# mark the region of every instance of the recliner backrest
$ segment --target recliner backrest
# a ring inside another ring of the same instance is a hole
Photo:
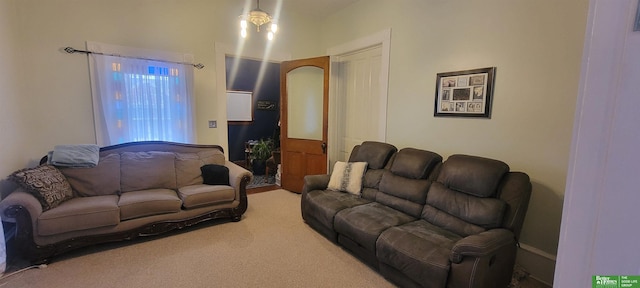
[[[395,146],[387,143],[372,141],[366,141],[361,144],[354,147],[349,158],[349,162],[368,162],[367,169],[363,181],[363,189],[361,194],[363,198],[370,200],[374,200],[378,189],[379,183],[386,168],[388,168],[397,150]]]
[[[498,193],[505,177],[509,174],[509,166],[505,163],[497,160],[467,155],[451,155],[443,164],[436,181],[432,184],[426,197],[426,204],[422,213],[422,218],[431,223],[446,229],[464,237],[482,232],[486,230],[503,226],[505,213],[508,207],[507,203],[498,197]]]
[[[368,162],[368,169],[382,169],[386,166],[393,154],[397,152],[397,148],[390,144],[381,142],[371,141],[366,141],[361,144],[354,147],[351,153],[349,158],[349,162]]]
[[[418,218],[419,218],[425,202],[426,195],[433,180],[433,178],[442,162],[442,157],[434,152],[412,148],[404,148],[397,153],[389,169],[384,171],[379,186],[379,192],[376,194],[375,201]]]

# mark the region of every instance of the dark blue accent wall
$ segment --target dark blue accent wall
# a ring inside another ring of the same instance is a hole
[[[254,121],[245,123],[234,123],[230,122],[228,126],[229,148],[229,157],[230,161],[245,160],[244,147],[246,141],[273,138],[279,119],[280,103],[280,67],[279,63],[264,62],[253,60],[230,57],[226,57],[226,66],[227,90],[242,91],[253,91]],[[258,100],[265,100],[277,103],[277,110],[256,110]],[[256,87],[262,65],[266,65],[262,81],[260,87]],[[238,68],[235,79],[231,79],[232,75],[231,71],[236,65]],[[236,64],[235,61],[240,61]]]

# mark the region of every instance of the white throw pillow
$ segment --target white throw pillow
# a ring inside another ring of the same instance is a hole
[[[327,188],[330,190],[347,192],[356,195],[360,195],[362,188],[362,183],[365,172],[367,168],[367,162],[343,162],[339,161],[334,164],[334,168],[331,175],[329,183]]]

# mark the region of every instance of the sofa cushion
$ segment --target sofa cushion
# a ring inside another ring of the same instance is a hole
[[[337,161],[334,165],[332,173],[327,188],[330,190],[347,192],[356,195],[360,195],[362,188],[364,174],[367,168],[367,162],[347,162]]]
[[[497,160],[467,155],[451,155],[444,163],[438,177],[437,181],[442,183],[448,188],[479,197],[492,197],[496,195],[497,189],[506,173],[509,172],[509,166],[505,163]]]
[[[224,165],[226,161],[225,158],[224,154],[220,150],[214,149],[213,150],[209,150],[197,152],[198,157],[203,161],[203,164],[211,164]]]
[[[161,189],[159,188],[173,189],[177,189],[175,166],[175,154],[171,152],[150,151],[152,152],[121,152],[121,192],[136,191],[150,189]]]
[[[200,168],[204,163],[196,153],[175,153],[176,183],[177,187],[181,187],[191,185],[202,184],[203,182],[202,174]]]
[[[208,164],[223,165],[225,164],[224,154],[218,150],[208,150],[195,153],[175,153],[176,185],[180,187],[199,184],[203,184],[203,180],[202,176],[201,167]]]
[[[411,179],[426,179],[431,173],[442,161],[442,157],[434,152],[412,148],[404,148],[397,153],[390,169],[393,174]]]
[[[38,217],[37,222],[38,234],[44,236],[53,235],[68,232],[95,228],[116,225],[120,222],[120,212],[117,204],[118,200],[118,195],[102,195],[104,196],[81,197],[77,197],[64,202],[54,209],[49,210],[43,213]]]
[[[435,182],[432,185],[427,196],[427,203],[422,213],[422,218],[434,224],[449,230],[460,235],[466,236],[479,233],[492,228],[501,227],[506,207],[506,203],[500,199],[492,198],[482,198],[454,191],[445,187],[441,183]]]
[[[207,164],[200,168],[202,175],[203,180],[203,184],[212,185],[230,185],[229,180],[229,168],[225,166],[221,165],[213,164]]]
[[[127,193],[123,193],[120,197],[118,204],[120,208],[120,218],[122,221],[141,217],[168,213],[179,212],[181,209],[182,202],[173,190],[165,189],[148,189],[150,190],[132,191]]]
[[[55,167],[51,165],[46,164],[33,168],[23,169],[10,174],[9,179],[15,182],[24,189],[38,199],[44,211],[57,207],[63,202],[73,197],[73,192],[69,183],[63,174]]]
[[[120,156],[117,152],[99,158],[97,166],[90,168],[58,168],[68,180],[76,195],[84,197],[88,196],[109,195],[116,195],[120,193]]]
[[[380,169],[367,169],[363,180],[363,188],[368,188],[379,189],[379,184],[385,171],[387,171],[388,170]]]
[[[376,244],[376,254],[379,261],[397,269],[405,275],[417,283],[429,283],[436,287],[445,287],[447,282],[450,266],[449,258],[452,248],[462,237],[422,220],[419,220],[399,226],[390,228],[381,233]]]
[[[426,198],[427,193],[432,182],[425,179],[411,179],[396,175],[386,170],[380,182],[380,189],[381,193],[378,193],[376,197],[376,201],[409,214],[417,218],[420,217]]]
[[[355,146],[350,155],[349,162],[367,162],[369,169],[383,169],[387,164],[391,158],[393,154],[397,151],[396,147],[390,144],[386,143],[371,141],[364,141],[361,145]]]
[[[333,229],[334,225],[334,217],[341,210],[365,204],[372,202],[371,201],[349,193],[345,193],[337,191],[325,190],[315,190],[307,193],[303,202],[305,215],[315,219],[327,228]]]
[[[231,202],[235,199],[235,191],[233,187],[226,185],[215,185],[200,184],[196,185],[192,185],[178,188],[178,194],[182,202],[182,206],[187,209],[195,208],[205,206]]]
[[[357,206],[351,208],[342,210],[336,214],[334,224],[336,232],[345,236],[357,243],[369,251],[375,251],[375,243],[381,232],[391,227],[403,224],[416,220],[416,218],[376,202],[366,204]]]

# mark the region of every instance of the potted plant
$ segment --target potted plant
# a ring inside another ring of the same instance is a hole
[[[251,152],[250,157],[252,164],[253,175],[264,175],[266,167],[266,160],[272,155],[273,147],[273,143],[272,139],[261,139],[251,147]]]

